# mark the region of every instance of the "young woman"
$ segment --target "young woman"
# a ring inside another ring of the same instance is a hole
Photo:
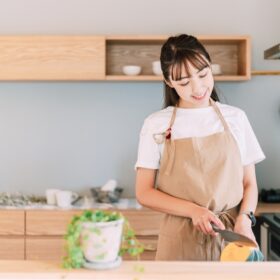
[[[220,103],[214,87],[214,81],[210,66],[211,62],[209,55],[204,47],[194,36],[181,35],[174,37],[170,37],[162,46],[160,59],[165,83],[165,108],[147,117],[141,130],[137,164],[136,191],[137,200],[143,205],[166,214],[161,224],[156,259],[161,260],[219,260],[221,251],[225,245],[220,236],[214,232],[211,223],[222,229],[226,228],[245,235],[253,239],[255,238],[251,228],[257,203],[257,185],[255,173],[255,164],[265,158],[247,118],[245,114],[241,109]]]

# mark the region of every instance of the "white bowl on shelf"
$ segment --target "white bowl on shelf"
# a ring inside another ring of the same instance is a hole
[[[133,65],[126,65],[122,67],[122,70],[125,75],[136,76],[134,75],[139,75],[141,71],[141,66]]]

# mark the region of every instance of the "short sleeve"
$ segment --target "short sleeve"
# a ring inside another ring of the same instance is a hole
[[[138,154],[137,161],[135,165],[135,170],[138,166],[139,167],[154,169],[158,169],[159,167],[160,157],[160,153],[159,144],[156,143],[153,137],[153,133],[149,126],[149,121],[145,120],[144,124],[141,130],[138,148]]]
[[[242,120],[243,128],[243,152],[241,153],[242,161],[243,165],[255,164],[265,159],[265,156],[261,148],[254,132],[246,115],[243,111],[241,116]]]

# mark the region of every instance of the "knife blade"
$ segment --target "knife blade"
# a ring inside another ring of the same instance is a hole
[[[220,233],[224,240],[229,242],[233,242],[238,245],[243,246],[258,247],[257,243],[253,240],[241,234],[239,234],[229,230],[222,230],[212,223],[211,224],[214,231]]]

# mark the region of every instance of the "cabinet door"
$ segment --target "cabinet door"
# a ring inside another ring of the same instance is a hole
[[[24,222],[25,216],[24,211],[18,210],[0,210],[0,235],[24,235]]]
[[[0,80],[96,80],[105,79],[105,37],[101,36],[0,36]]]
[[[26,236],[62,236],[66,233],[67,227],[74,215],[82,213],[82,211],[76,211],[68,210],[70,211],[56,210],[27,210],[26,213]]]
[[[29,260],[62,260],[62,259],[66,252],[65,249],[66,242],[63,237],[34,237],[26,237],[26,259]],[[145,250],[142,254],[140,258],[142,260],[154,260],[155,258],[157,243],[157,237],[153,237],[140,238],[142,237],[137,237],[139,241],[141,241],[145,246]],[[125,260],[134,260],[136,259],[126,254],[122,258]]]
[[[44,210],[27,210],[26,213],[26,234],[29,235],[64,235],[66,232],[67,226],[71,220],[74,215],[82,213],[82,211],[76,211],[50,210],[52,211]],[[127,218],[131,226],[135,231],[138,236],[147,236],[158,235],[160,223],[163,216],[163,214],[161,213],[149,210],[121,210],[122,214]]]
[[[61,237],[27,237],[26,240],[26,260],[62,260],[62,259],[65,254],[65,240]]]
[[[157,236],[159,233],[159,229],[161,221],[164,215],[162,213],[146,209],[142,209],[140,210],[125,210],[121,211],[123,215],[127,218],[131,226],[134,230],[138,236],[153,236],[153,235]]]
[[[24,237],[11,237],[1,236],[0,239],[0,259],[3,260],[24,260]]]
[[[141,260],[155,260],[156,253],[157,247],[158,236],[147,236],[145,237],[137,236],[137,239],[144,244],[144,252],[141,254],[140,259]],[[123,257],[124,260],[134,260],[136,259],[126,254]]]

